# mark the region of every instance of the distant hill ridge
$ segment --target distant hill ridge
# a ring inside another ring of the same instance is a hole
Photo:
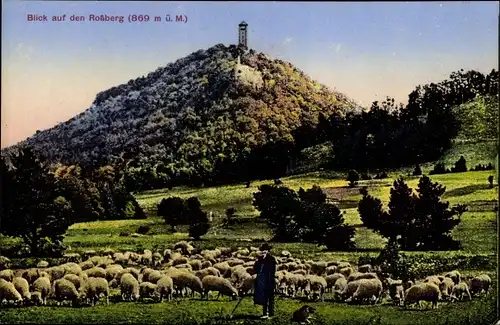
[[[45,131],[39,131],[34,135],[16,146],[31,145],[37,151],[52,161],[84,164],[91,163],[100,165],[127,160],[130,166],[154,166],[160,164],[169,178],[179,174],[200,175],[213,173],[218,165],[234,162],[254,149],[275,143],[290,143],[294,141],[295,133],[299,128],[316,125],[320,113],[327,115],[336,114],[343,115],[348,112],[361,110],[360,106],[346,96],[314,81],[291,64],[251,50],[245,51],[238,46],[218,44],[206,50],[197,51],[147,75],[98,93],[91,107],[73,118]]]

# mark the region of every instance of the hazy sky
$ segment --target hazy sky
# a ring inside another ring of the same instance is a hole
[[[37,130],[46,129],[70,118],[88,108],[98,92],[143,75],[197,50],[221,43],[228,45],[237,43],[237,25],[244,19],[249,25],[249,47],[292,63],[315,79],[344,93],[364,105],[390,96],[403,103],[416,85],[444,79],[453,71],[460,69],[474,69],[485,73],[498,68],[498,6],[497,2],[361,3],[237,2],[121,2],[32,1],[4,0],[2,15],[2,51],[1,146],[6,147],[30,136]],[[126,20],[130,14],[146,14],[151,17],[182,14],[188,17],[188,23],[145,22],[141,23],[88,22],[89,14],[124,15]],[[27,14],[48,15],[49,22],[27,22]],[[67,21],[72,14],[86,17],[86,22]],[[51,22],[52,16],[65,14],[67,22]]]

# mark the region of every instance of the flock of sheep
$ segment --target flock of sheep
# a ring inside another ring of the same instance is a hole
[[[159,302],[177,297],[192,297],[196,294],[208,300],[211,292],[234,298],[252,294],[255,276],[253,265],[260,252],[254,247],[233,250],[226,248],[198,251],[188,242],[183,241],[160,253],[146,250],[142,253],[105,251],[99,255],[92,251],[81,254],[66,254],[66,264],[50,267],[46,261],[42,261],[34,268],[20,270],[8,269],[0,270],[0,304],[11,303],[18,305],[46,305],[48,300],[55,300],[59,305],[68,300],[73,305],[89,304],[94,306],[103,296],[109,304],[110,293],[119,292],[122,301],[152,300]],[[433,307],[440,301],[453,301],[488,293],[491,286],[491,279],[486,273],[473,277],[462,277],[459,272],[453,271],[441,276],[430,276],[420,281],[401,281],[386,277],[377,269],[369,265],[354,266],[347,262],[300,260],[292,257],[289,252],[283,251],[278,259],[276,278],[277,294],[286,297],[303,297],[308,300],[323,300],[328,293],[333,300],[351,303],[376,303],[385,300],[400,305],[420,304],[424,301],[431,302]]]

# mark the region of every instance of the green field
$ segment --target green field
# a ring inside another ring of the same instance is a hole
[[[258,218],[258,213],[252,206],[252,193],[256,191],[258,186],[272,181],[252,182],[250,189],[242,184],[197,189],[185,188],[175,188],[171,190],[159,190],[136,194],[138,201],[151,215],[148,219],[88,222],[72,225],[67,232],[64,243],[70,246],[71,252],[82,252],[89,249],[102,250],[108,248],[122,251],[165,248],[180,240],[189,239],[185,228],[175,234],[155,213],[155,207],[161,199],[169,196],[198,197],[204,209],[214,213],[213,228],[196,245],[202,248],[258,246],[262,241],[271,239],[272,234],[264,221]],[[227,317],[237,302],[224,299],[207,303],[198,299],[180,299],[173,302],[156,304],[140,303],[114,303],[109,306],[99,306],[86,308],[48,307],[13,308],[0,310],[0,323],[124,323],[167,324],[260,324],[264,322],[254,318],[260,314],[260,307],[254,306],[250,298],[245,298],[231,321]],[[489,189],[487,177],[494,174],[496,183],[496,171],[479,171],[430,176],[431,180],[447,186],[443,199],[452,204],[466,204],[469,210],[462,216],[460,225],[453,231],[454,238],[462,241],[462,250],[456,251],[408,253],[422,254],[431,258],[485,255],[492,261],[486,269],[459,269],[464,274],[488,273],[494,280],[496,274],[497,224],[497,216],[493,209],[497,206],[498,186]],[[363,227],[357,212],[357,202],[360,198],[359,186],[367,186],[370,193],[387,204],[393,180],[400,175],[404,177],[410,187],[415,188],[419,178],[407,176],[407,170],[389,172],[389,178],[382,180],[361,181],[358,188],[350,189],[342,178],[335,178],[333,173],[317,172],[282,179],[284,185],[297,190],[299,187],[308,188],[315,184],[320,185],[326,192],[329,198],[337,202],[345,213],[346,222],[356,227],[355,239],[358,250],[353,252],[328,252],[316,245],[303,243],[274,243],[275,251],[288,250],[295,256],[316,259],[339,259],[357,263],[360,256],[368,255],[377,256],[385,241],[382,237]],[[436,310],[407,310],[389,305],[357,306],[327,301],[312,303],[318,309],[315,324],[490,324],[495,318],[496,294],[497,282],[489,297],[461,303],[444,303]],[[469,167],[479,163],[495,162],[490,154],[477,154],[472,160],[471,148],[476,145],[470,143],[450,152],[443,159],[449,166],[462,154],[466,155]],[[292,312],[304,303],[299,300],[277,298],[277,317],[266,322],[270,324],[288,324]],[[237,223],[229,228],[222,228],[221,222],[228,207],[237,208]],[[137,232],[138,226],[147,224],[151,227],[148,234],[135,237],[125,235]],[[13,244],[13,240],[1,238],[0,246]],[[430,164],[422,166],[425,175],[432,168]],[[491,147],[487,147],[482,152],[490,151]]]

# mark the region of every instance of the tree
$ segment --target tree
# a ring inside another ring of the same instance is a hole
[[[417,164],[414,169],[413,172],[413,176],[418,176],[422,175],[422,171],[419,165],[420,164]]]
[[[383,211],[381,200],[372,196],[368,194],[367,188],[363,188],[359,191],[363,196],[358,205],[358,212],[363,223],[366,227],[374,231],[379,232],[381,229],[381,220],[387,218],[383,215],[387,213]]]
[[[467,172],[466,161],[463,155],[462,155],[456,162],[453,168],[452,167],[452,172]]]
[[[294,217],[300,208],[300,200],[296,192],[286,187],[265,184],[258,187],[259,191],[254,193],[253,206],[260,211],[260,217],[266,220],[273,232],[275,241],[284,241],[297,239],[300,227],[296,222]]]
[[[357,171],[353,170],[350,170],[348,173],[347,177],[347,181],[349,181],[349,186],[351,187],[355,187],[357,184],[360,178],[360,177]]]
[[[375,231],[392,241],[397,242],[404,250],[415,249],[427,250],[434,249],[453,249],[458,247],[458,242],[451,239],[451,231],[460,221],[459,217],[467,208],[461,204],[449,209],[449,202],[441,202],[440,198],[446,189],[438,183],[432,183],[428,177],[424,175],[420,178],[417,190],[418,196],[407,185],[402,178],[395,181],[391,190],[389,209],[386,213],[382,208],[381,200],[369,196],[366,190],[362,190],[363,197],[357,206],[361,219],[366,227]]]
[[[460,222],[460,217],[466,210],[465,205],[459,205],[449,208],[449,202],[441,202],[441,196],[445,193],[446,188],[438,183],[432,183],[430,178],[424,175],[419,181],[417,190],[418,197],[415,203],[415,222],[413,226],[412,233],[416,235],[413,245],[417,248],[428,249],[454,249],[458,248],[458,242],[454,241],[451,236],[451,230],[457,226]]]
[[[314,241],[320,245],[325,245],[330,250],[349,250],[355,248],[355,244],[353,240],[354,239],[355,231],[354,227],[345,224],[342,214],[338,207],[333,204],[328,203],[324,203],[317,207],[312,218],[312,233],[316,236]]]
[[[187,217],[189,221],[189,229],[188,227],[189,235],[196,240],[200,240],[201,236],[205,235],[208,231],[210,229],[210,225],[207,214],[206,212],[201,210],[201,203],[197,197],[190,197],[186,202],[186,210]]]
[[[184,223],[186,211],[186,207],[183,199],[179,197],[170,197],[162,199],[157,208],[157,215],[164,217],[165,223],[171,225],[173,232],[177,231],[176,226]]]
[[[318,185],[306,190],[300,188],[298,195],[295,191],[283,186],[267,185],[263,185],[259,188],[259,192],[254,193],[254,205],[261,213],[261,217],[265,218],[273,231],[274,235],[273,240],[302,241],[327,246],[328,249],[350,249],[354,247],[353,237],[355,232],[351,226],[345,225],[344,220],[337,206],[326,202],[326,196]]]
[[[236,209],[232,207],[227,209],[226,208],[225,214],[226,212],[227,224],[232,224],[234,215],[235,215],[236,211]]]
[[[73,212],[70,203],[62,196],[62,192],[57,180],[44,162],[38,159],[30,148],[24,148],[19,151],[17,155],[11,157],[12,169],[8,168],[6,163],[2,157],[2,220],[0,231],[3,235],[20,237],[29,248],[32,255],[37,256],[44,253],[44,248],[49,249],[53,246],[60,248],[65,233],[72,221],[71,216]],[[52,244],[47,247],[47,243]]]
[[[492,188],[493,188],[493,185],[494,177],[495,176],[492,175],[488,176],[489,187]]]

